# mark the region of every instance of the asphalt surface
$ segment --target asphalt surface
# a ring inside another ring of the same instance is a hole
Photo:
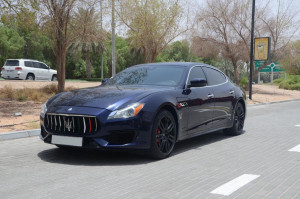
[[[241,199],[250,198],[273,198],[300,199],[300,101],[253,106],[249,106],[245,126],[245,133],[235,137],[224,136],[221,131],[188,140],[178,143],[172,156],[167,159],[159,161],[154,161],[138,154],[115,152],[83,151],[62,151],[54,146],[43,143],[37,136],[12,140],[0,141],[0,198],[120,198],[188,198],[237,198]]]

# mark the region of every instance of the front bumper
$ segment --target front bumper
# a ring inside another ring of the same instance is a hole
[[[114,149],[147,149],[150,147],[151,137],[152,122],[144,118],[150,118],[148,113],[142,112],[137,116],[132,118],[126,119],[116,119],[108,120],[106,119],[110,112],[109,110],[101,109],[99,113],[95,115],[98,121],[98,127],[97,131],[93,132],[87,132],[89,131],[81,132],[74,132],[67,130],[63,131],[53,128],[52,129],[43,116],[40,117],[41,129],[41,133],[40,138],[46,143],[52,144],[52,136],[55,135],[70,137],[82,137],[82,148]],[[88,124],[87,125],[86,129],[89,129]],[[76,129],[78,127],[75,125]],[[59,124],[59,121],[56,122]],[[90,113],[90,111],[86,111]],[[79,114],[83,114],[82,112]]]

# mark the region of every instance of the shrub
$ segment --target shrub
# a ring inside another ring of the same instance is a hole
[[[279,88],[281,88],[289,90],[300,90],[300,76],[298,75],[288,75],[286,81],[283,76],[282,78],[281,76],[281,78],[274,81],[275,84],[279,85]]]
[[[38,89],[28,88],[18,89],[14,89],[10,86],[6,86],[2,89],[0,89],[0,99],[4,99],[21,101],[25,101],[29,100],[39,102],[44,102],[48,99],[54,95],[58,93],[57,86],[56,84],[51,84]],[[68,87],[65,89],[66,91],[76,89],[73,87]]]
[[[241,78],[240,82],[240,86],[245,90],[247,90],[249,82],[248,78],[244,76],[244,77]]]
[[[3,98],[12,99],[14,99],[16,95],[16,93],[14,89],[10,86],[4,86],[3,90],[2,88],[0,93]]]

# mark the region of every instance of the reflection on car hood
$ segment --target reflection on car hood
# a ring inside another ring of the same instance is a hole
[[[60,106],[71,106],[90,107],[103,108],[112,111],[127,103],[136,102],[140,100],[150,94],[172,88],[161,87],[163,88],[157,87],[158,88],[141,87],[137,88],[131,87],[102,87],[98,86],[100,87],[95,87],[89,88],[70,91],[58,95],[47,105],[52,108]]]

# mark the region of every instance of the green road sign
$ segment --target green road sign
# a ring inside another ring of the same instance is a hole
[[[271,69],[273,66],[273,72],[283,72],[283,70],[279,67],[279,63],[278,62],[274,62],[268,65],[264,68],[259,71],[260,72],[272,72],[272,69]],[[264,61],[255,61],[255,71],[260,67],[264,65]]]

